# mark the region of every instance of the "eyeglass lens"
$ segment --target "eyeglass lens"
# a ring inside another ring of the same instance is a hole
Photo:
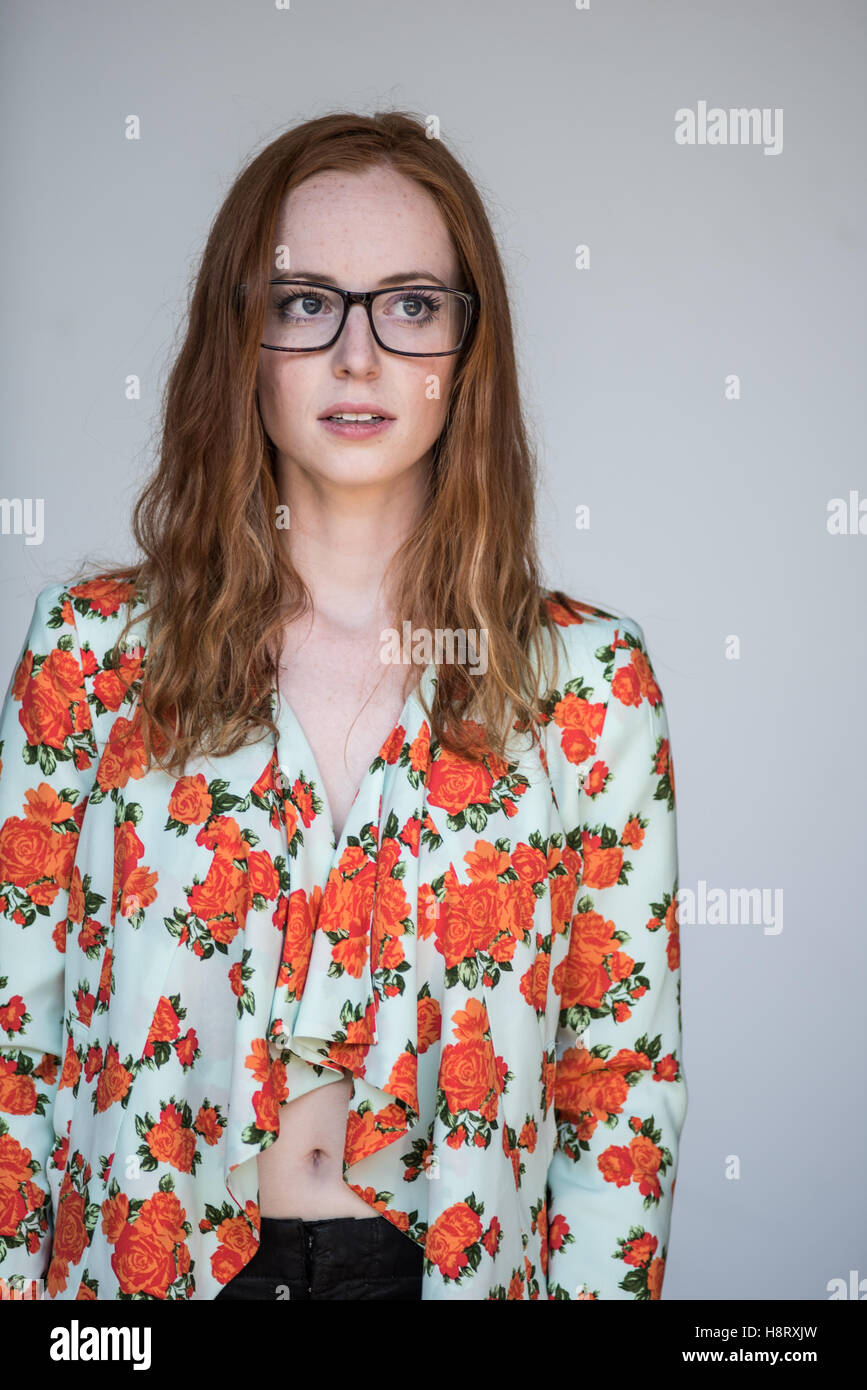
[[[440,288],[414,287],[376,295],[371,305],[376,331],[385,346],[400,351],[419,354],[445,352],[457,347],[465,330],[466,302],[456,294]],[[313,348],[326,344],[334,337],[343,314],[344,303],[340,295],[322,287],[284,282],[270,285],[263,341],[268,346],[288,348]]]

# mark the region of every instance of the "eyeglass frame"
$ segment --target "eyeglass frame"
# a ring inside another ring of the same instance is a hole
[[[322,351],[334,345],[342,333],[351,307],[359,303],[365,308],[374,340],[382,350],[399,355],[426,357],[453,355],[460,351],[464,346],[481,302],[477,293],[455,290],[449,286],[420,284],[391,286],[382,289],[369,291],[354,291],[344,290],[332,285],[305,279],[296,280],[274,279],[268,281],[269,285],[299,285],[325,289],[339,295],[343,301],[343,314],[339,325],[332,339],[315,347],[304,347],[292,348],[260,343],[260,347],[270,350],[288,352],[305,352]],[[446,291],[464,300],[468,310],[460,342],[455,348],[439,352],[416,353],[390,347],[383,343],[377,332],[372,316],[372,302],[378,295],[391,294],[402,290],[419,290]]]

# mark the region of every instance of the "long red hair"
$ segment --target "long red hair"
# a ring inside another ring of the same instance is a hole
[[[424,122],[406,112],[333,113],[296,125],[268,144],[238,175],[214,219],[190,298],[186,335],[166,383],[159,463],[133,509],[132,530],[145,558],[138,563],[79,575],[131,584],[147,602],[125,624],[117,647],[132,627],[149,632],[140,712],[148,762],[180,775],[189,757],[226,755],[274,725],[267,696],[276,672],[284,625],[313,602],[274,531],[278,506],[272,446],[263,428],[256,395],[257,364],[278,214],[285,194],[321,170],[359,171],[383,164],[416,181],[434,198],[454,241],[465,287],[480,295],[480,310],[456,365],[444,428],[434,448],[428,499],[418,523],[394,557],[397,627],[406,619],[434,629],[488,630],[487,672],[478,676],[457,663],[440,665],[428,715],[432,737],[460,756],[479,757],[479,722],[488,748],[502,757],[513,727],[526,728],[539,719],[548,683],[546,653],[557,652],[551,598],[568,607],[564,594],[547,595],[540,582],[535,536],[536,461],[522,416],[508,296],[499,252],[481,197],[468,173],[442,140],[428,138]]]

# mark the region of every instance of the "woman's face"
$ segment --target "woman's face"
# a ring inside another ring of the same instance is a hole
[[[287,481],[295,469],[330,483],[352,485],[389,484],[412,470],[427,470],[431,449],[443,428],[457,356],[409,357],[382,350],[373,338],[365,307],[353,305],[337,342],[321,351],[293,353],[260,349],[257,379],[259,406],[264,428],[276,447],[278,474]],[[379,165],[357,174],[331,170],[310,177],[285,197],[277,224],[277,245],[288,248],[288,268],[273,269],[272,278],[326,280],[343,289],[370,290],[385,287],[382,282],[400,273],[402,283],[436,283],[460,289],[458,262],[448,230],[434,201],[415,181]],[[360,439],[329,430],[321,417],[345,401],[394,417],[383,431]]]

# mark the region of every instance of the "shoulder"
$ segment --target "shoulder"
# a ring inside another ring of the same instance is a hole
[[[36,697],[36,688],[27,677],[38,678],[39,697],[44,703],[83,706],[72,721],[76,729],[92,728],[98,746],[104,744],[116,715],[132,708],[145,658],[146,628],[136,624],[136,614],[145,610],[146,594],[131,580],[120,580],[107,574],[79,575],[74,578],[55,580],[45,585],[36,593],[31,618],[12,685],[14,698]]]
[[[66,584],[65,594],[74,613],[79,630],[85,635],[99,635],[100,640],[121,632],[127,621],[146,607],[146,592],[136,584],[135,579],[119,579],[108,575],[98,574]]]
[[[543,597],[560,656],[555,688],[574,693],[577,685],[601,691],[606,701],[615,686],[618,697],[627,697],[631,686],[636,703],[639,695],[653,703],[661,702],[661,695],[653,673],[643,627],[635,617],[607,605],[603,607],[570,596],[559,590],[545,590]]]
[[[44,641],[56,634],[55,644],[69,645],[69,637],[75,635],[79,649],[103,653],[113,647],[128,620],[145,607],[146,593],[131,580],[120,580],[104,574],[55,580],[43,586],[35,596],[31,625],[31,635],[41,634]],[[132,633],[126,642],[136,646]]]
[[[556,670],[542,705],[549,770],[553,780],[575,777],[576,769],[591,774],[599,758],[609,764],[629,762],[642,765],[669,753],[669,732],[662,690],[655,673],[641,622],[629,614],[571,597],[560,591],[547,591],[545,596],[555,641],[560,648]]]

